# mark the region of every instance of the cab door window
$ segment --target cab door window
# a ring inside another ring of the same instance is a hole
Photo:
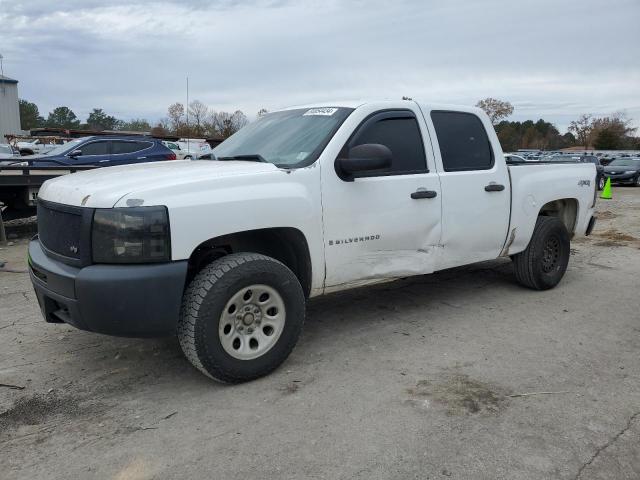
[[[423,141],[417,120],[411,111],[388,111],[375,114],[364,121],[347,144],[348,148],[364,144],[381,144],[387,146],[392,152],[392,163],[391,168],[383,172],[368,173],[361,176],[404,175],[409,174],[424,173],[428,172]]]

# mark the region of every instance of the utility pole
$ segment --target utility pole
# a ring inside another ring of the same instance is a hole
[[[189,80],[187,75],[186,80],[186,116],[187,134],[189,135],[190,130],[189,129]],[[190,138],[188,135],[187,140],[187,150],[190,154],[191,153],[190,148]]]

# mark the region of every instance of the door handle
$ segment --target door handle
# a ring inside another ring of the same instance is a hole
[[[501,184],[491,183],[487,185],[486,185],[484,189],[488,192],[494,192],[503,191],[505,188],[505,186]]]
[[[418,190],[415,192],[411,193],[411,198],[414,199],[434,198],[438,195],[436,191],[422,190]]]

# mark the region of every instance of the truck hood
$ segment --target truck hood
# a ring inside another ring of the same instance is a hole
[[[274,172],[279,169],[273,164],[243,161],[163,161],[94,169],[88,171],[69,174],[46,181],[39,191],[39,198],[56,203],[97,208],[111,208],[124,196],[141,192],[198,183],[228,177]]]

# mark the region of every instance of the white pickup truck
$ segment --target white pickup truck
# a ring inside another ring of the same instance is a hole
[[[176,334],[187,358],[206,375],[225,382],[241,382],[267,374],[283,362],[296,344],[304,321],[306,298],[356,287],[502,257],[512,257],[516,279],[527,287],[542,290],[554,287],[564,275],[569,259],[571,237],[589,234],[594,225],[596,167],[591,164],[507,164],[489,119],[480,109],[433,105],[406,100],[365,103],[341,103],[291,108],[267,114],[239,131],[214,150],[217,160],[160,162],[92,170],[47,181],[40,190],[38,210],[39,237],[29,243],[30,274],[44,318],[49,322],[65,322],[85,330],[122,336],[152,336]]]

